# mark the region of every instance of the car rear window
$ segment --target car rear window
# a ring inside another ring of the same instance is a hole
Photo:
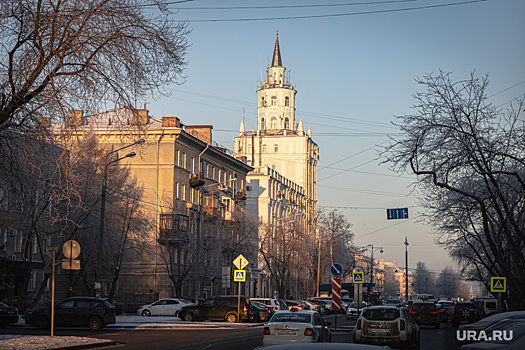
[[[310,323],[310,314],[300,313],[277,313],[279,314],[275,314],[271,319],[270,322],[286,322],[305,323]]]
[[[436,309],[436,305],[434,304],[430,304],[414,303],[411,308],[412,310],[417,311],[435,311]]]
[[[379,309],[366,309],[364,312],[363,316],[368,320],[394,320],[400,317],[400,314],[398,309],[390,308],[381,309],[377,308]]]

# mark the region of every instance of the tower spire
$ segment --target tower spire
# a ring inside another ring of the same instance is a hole
[[[282,63],[280,51],[278,36],[279,30],[276,30],[276,39],[273,56],[272,63],[271,67],[282,67]]]

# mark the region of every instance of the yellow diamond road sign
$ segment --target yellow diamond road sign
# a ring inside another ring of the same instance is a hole
[[[491,292],[506,292],[506,278],[504,277],[491,277]]]
[[[233,263],[237,268],[242,270],[249,263],[245,257],[241,254],[233,261]]]
[[[353,283],[363,283],[364,281],[364,272],[352,272],[352,277]]]
[[[246,278],[246,274],[245,270],[234,270],[234,282],[245,282]]]

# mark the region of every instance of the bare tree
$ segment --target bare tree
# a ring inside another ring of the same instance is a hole
[[[430,294],[434,294],[435,284],[436,279],[424,262],[419,261],[416,266],[416,269],[413,276],[413,289],[418,293]]]
[[[186,23],[174,21],[162,0],[147,4],[138,0],[91,0],[83,2],[72,0],[52,0],[43,2],[36,0],[16,0],[1,2],[0,10],[0,129],[32,130],[40,117],[64,117],[64,111],[71,109],[97,110],[100,105],[108,103],[133,107],[134,101],[158,94],[166,83],[180,82],[185,64],[184,58],[188,44],[185,37],[189,32]]]
[[[423,215],[436,229],[440,243],[444,245],[452,257],[461,264],[463,275],[483,283],[488,287],[490,276],[506,276],[510,291],[504,295],[512,309],[525,308],[525,157],[523,153],[525,146],[525,129],[519,117],[524,107],[524,99],[519,100],[503,111],[487,102],[488,77],[476,78],[473,72],[469,79],[453,82],[447,73],[441,72],[436,75],[430,74],[418,80],[428,91],[415,93],[416,113],[399,117],[396,123],[405,135],[392,143],[385,149],[384,156],[393,163],[393,169],[400,172],[411,171],[419,177],[415,185],[421,203],[426,209]]]

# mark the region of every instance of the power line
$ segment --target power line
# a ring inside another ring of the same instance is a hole
[[[470,0],[472,1],[457,2],[445,4],[431,5],[398,9],[379,10],[344,13],[317,15],[299,16],[277,17],[255,18],[226,19],[187,19],[188,22],[248,22],[261,21],[284,20],[310,19],[321,18],[329,18],[362,15],[379,14],[383,13],[406,12],[410,11],[428,9],[470,4],[489,1],[487,0]]]

